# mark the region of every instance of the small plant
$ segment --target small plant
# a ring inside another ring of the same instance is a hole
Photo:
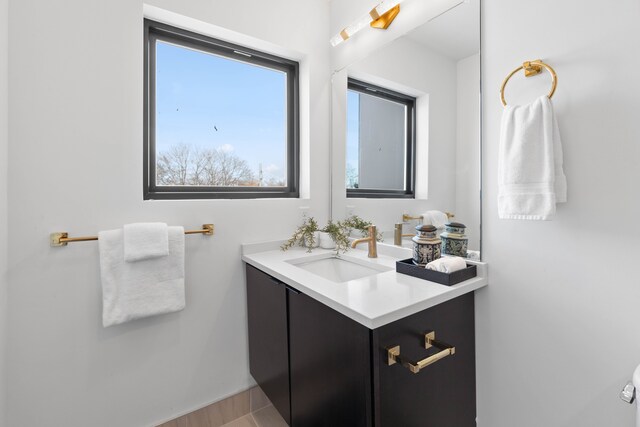
[[[313,217],[305,217],[302,225],[298,227],[294,233],[281,247],[284,252],[297,244],[300,246],[307,246],[307,252],[311,252],[312,248],[316,245],[316,233],[319,229],[317,222]]]
[[[349,230],[341,221],[333,222],[331,219],[326,226],[320,231],[325,232],[329,234],[336,245],[335,249],[338,256],[340,252],[345,253],[349,248]]]
[[[356,230],[360,232],[364,238],[368,236],[368,227],[373,224],[355,215],[354,215],[342,221],[334,221],[330,220],[327,225],[320,229],[316,220],[312,217],[305,217],[302,224],[297,228],[292,236],[285,243],[281,245],[281,249],[285,251],[296,245],[307,247],[307,252],[311,252],[313,247],[315,247],[317,242],[317,232],[327,232],[335,243],[336,255],[347,252],[350,246],[350,242],[349,237],[352,230]],[[376,237],[377,241],[382,241],[382,233],[378,232]]]
[[[366,221],[356,215],[352,215],[343,221],[342,223],[348,231],[348,235],[352,229],[359,231],[363,237],[368,237],[368,227],[374,224],[370,221]],[[379,242],[383,241],[382,233],[378,231],[375,239]]]

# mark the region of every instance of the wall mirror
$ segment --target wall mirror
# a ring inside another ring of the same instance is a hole
[[[337,220],[353,214],[374,222],[383,233],[386,243],[393,244],[395,224],[403,222],[403,213],[417,218],[432,210],[453,214],[452,221],[465,224],[470,248],[478,258],[481,245],[481,216],[480,39],[480,0],[468,0],[417,26],[361,57],[334,71],[332,78],[332,127],[331,217]],[[403,223],[403,234],[413,234],[420,219],[409,219]],[[410,237],[404,236],[403,246],[411,246]]]

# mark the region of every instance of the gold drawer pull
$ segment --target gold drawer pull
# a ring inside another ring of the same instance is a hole
[[[428,349],[433,346],[441,351],[415,363],[402,358],[400,355],[400,345],[387,348],[388,360],[387,364],[390,366],[396,363],[399,363],[415,374],[419,373],[420,370],[450,355],[455,355],[455,347],[440,341],[435,340],[435,332],[432,331],[425,334],[425,349]]]

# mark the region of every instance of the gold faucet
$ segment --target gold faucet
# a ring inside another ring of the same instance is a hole
[[[402,238],[405,237],[411,237],[415,235],[415,233],[403,234],[402,231],[404,223],[396,223],[394,229],[394,245],[398,246],[402,246]]]
[[[355,248],[358,244],[366,242],[368,243],[368,258],[377,258],[377,230],[375,225],[368,226],[368,233],[369,233],[368,237],[364,238],[357,239],[352,242],[351,247]]]

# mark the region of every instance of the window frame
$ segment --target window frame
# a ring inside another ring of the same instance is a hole
[[[405,190],[373,189],[346,189],[346,194],[347,198],[415,198],[416,153],[416,97],[408,95],[386,88],[350,77],[348,77],[347,84],[347,90],[351,90],[357,92],[402,104],[406,106],[407,110],[406,121],[406,132],[405,185]]]
[[[143,183],[143,200],[182,199],[247,199],[270,198],[299,198],[300,160],[299,62],[295,61],[179,28],[144,18],[144,80]],[[156,111],[155,84],[156,44],[158,40],[186,48],[198,50],[227,58],[284,72],[287,77],[286,89],[287,109],[286,114],[287,120],[286,127],[287,185],[283,187],[233,187],[199,186],[159,186],[156,182]]]

